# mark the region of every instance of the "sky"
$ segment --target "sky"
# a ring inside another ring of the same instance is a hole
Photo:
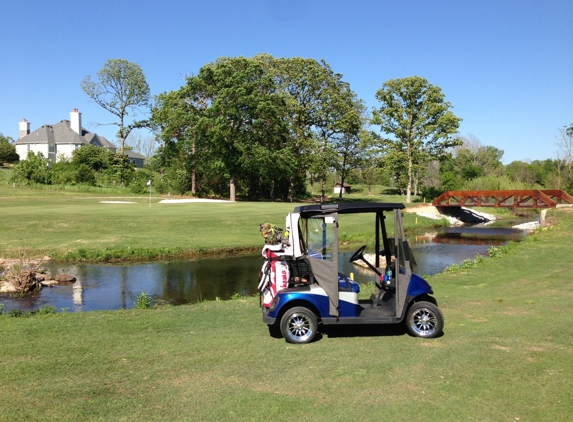
[[[88,75],[95,76],[108,59],[119,58],[140,64],[153,95],[174,90],[183,85],[185,76],[197,74],[202,66],[220,57],[251,56],[266,52],[276,57],[298,57],[324,59],[351,87],[370,109],[379,105],[374,95],[387,80],[419,75],[441,88],[455,115],[463,119],[458,130],[462,136],[474,135],[484,144],[504,150],[503,163],[556,158],[558,130],[573,123],[573,0],[520,1],[488,0],[475,1],[341,0],[242,0],[181,1],[83,0],[0,0],[0,132],[15,139],[19,136],[18,122],[25,118],[31,123],[31,130],[66,119],[75,107],[81,112],[83,126],[115,142],[116,127],[103,124],[115,121],[114,116],[93,102],[80,88],[80,82]]]

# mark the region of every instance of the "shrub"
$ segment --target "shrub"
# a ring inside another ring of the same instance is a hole
[[[53,164],[52,169],[52,184],[59,184],[63,185],[68,184],[72,184],[76,182],[76,174],[77,170],[75,166],[68,162],[63,161]]]
[[[146,309],[150,307],[151,305],[151,298],[145,292],[141,292],[140,295],[137,296],[136,301],[135,307],[138,309]]]
[[[31,150],[28,154],[27,159],[19,162],[14,168],[12,175],[12,180],[16,182],[29,182],[41,184],[51,184],[51,172],[50,163],[48,159],[44,157],[42,153],[35,154]]]
[[[461,266],[462,269],[467,269],[474,268],[477,266],[476,262],[470,259],[466,259],[462,261]]]
[[[25,311],[14,309],[11,310],[8,315],[12,317],[28,317],[36,315],[55,314],[57,311],[54,306],[45,305],[33,311]]]
[[[86,164],[80,164],[77,170],[75,175],[75,179],[76,183],[89,185],[94,186],[96,179],[94,170]]]
[[[143,194],[149,192],[149,187],[147,184],[150,179],[153,185],[154,177],[151,171],[144,169],[138,169],[135,173],[130,182],[129,187],[130,191],[136,194]]]
[[[101,171],[109,168],[113,157],[113,153],[104,148],[92,145],[86,145],[73,151],[72,155],[73,157],[72,162],[76,165],[84,164],[95,171]]]

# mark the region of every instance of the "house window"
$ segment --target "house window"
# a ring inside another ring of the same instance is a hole
[[[54,144],[50,144],[49,147],[49,151],[47,152],[54,154],[56,153],[56,145]]]
[[[27,152],[31,151],[30,150],[30,144],[27,144]]]

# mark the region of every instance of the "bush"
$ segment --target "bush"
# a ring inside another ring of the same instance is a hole
[[[50,166],[50,161],[44,157],[42,153],[35,154],[31,150],[28,154],[27,159],[19,162],[14,168],[12,175],[12,180],[16,182],[29,182],[41,184],[51,184],[51,180],[52,172]]]
[[[76,176],[77,168],[72,164],[66,161],[62,161],[52,165],[52,183],[60,185],[71,184],[75,184],[76,180]]]
[[[89,185],[94,186],[96,181],[95,174],[94,170],[86,164],[80,164],[77,170],[75,175],[75,179],[76,183]]]
[[[136,194],[143,194],[149,192],[149,187],[147,184],[150,179],[152,182],[152,187],[154,187],[154,176],[152,172],[148,170],[144,169],[138,169],[135,173],[130,182],[129,187],[130,191]]]
[[[95,171],[101,171],[109,168],[113,159],[113,153],[104,148],[93,145],[86,145],[73,151],[72,155],[73,157],[72,162],[78,166],[84,164]]]
[[[134,306],[138,309],[146,309],[150,307],[151,305],[151,298],[145,292],[141,292],[140,295],[137,296],[136,301],[136,306]]]

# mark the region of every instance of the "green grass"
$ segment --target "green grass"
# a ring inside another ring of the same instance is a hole
[[[39,190],[28,187],[12,187],[7,181],[7,171],[0,170],[0,207],[2,215],[0,222],[0,231],[2,238],[0,245],[0,257],[17,257],[23,252],[29,256],[38,257],[47,255],[59,260],[78,261],[97,261],[162,259],[225,251],[257,251],[262,243],[259,230],[260,223],[271,222],[283,227],[286,214],[299,204],[254,202],[218,203],[159,204],[161,197],[153,196],[149,207],[149,197],[145,195],[118,196],[80,192]],[[345,231],[340,234],[349,249],[359,244],[372,242],[373,221],[371,216],[360,216],[345,226]],[[416,227],[414,215],[406,214],[404,220],[407,227],[425,228],[436,226],[435,221],[419,217]],[[399,202],[404,198],[377,196],[376,201]],[[103,204],[101,200],[117,200],[133,202],[126,204]],[[389,230],[394,224],[390,221]]]
[[[566,209],[547,213],[554,226],[512,246],[497,259],[487,259],[475,266],[429,278],[445,318],[444,336],[429,341],[410,337],[399,327],[329,327],[316,342],[298,347],[271,337],[261,319],[257,297],[144,310],[47,314],[16,318],[0,314],[0,421],[153,420],[194,420],[411,421],[568,421],[573,413],[572,300],[573,213]],[[0,187],[2,254],[25,246],[36,252],[86,249],[139,247],[196,248],[261,245],[257,223],[269,221],[281,224],[293,204],[192,204],[162,206],[154,201],[150,210],[145,197],[135,197],[136,204],[115,205],[99,203],[100,197],[62,192],[56,198],[45,192],[4,185]],[[371,224],[358,218],[347,223],[358,229],[371,230]],[[415,216],[406,214],[407,224],[412,225]]]
[[[355,420],[504,421],[568,421],[573,413],[573,368],[571,327],[573,323],[570,255],[573,214],[562,213],[556,226],[512,247],[499,259],[487,259],[475,268],[430,278],[446,322],[444,336],[431,340],[412,338],[396,327],[330,327],[317,342],[297,347],[269,336],[266,326],[261,322],[257,297],[147,310],[52,314],[21,318],[0,317],[0,357],[0,420],[286,420],[331,421]]]

